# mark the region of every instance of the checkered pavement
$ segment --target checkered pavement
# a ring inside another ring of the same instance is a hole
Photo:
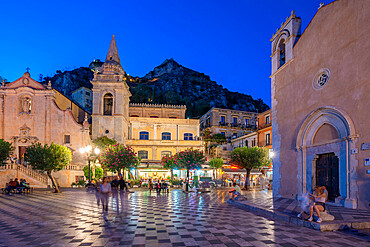
[[[94,193],[88,193],[80,189],[69,189],[60,194],[39,191],[28,195],[0,195],[0,246],[133,246],[260,246],[370,246],[369,232],[350,233],[342,232],[321,232],[262,217],[230,206],[226,202],[229,197],[227,191],[218,190],[208,194],[186,194],[179,190],[173,190],[168,194],[157,195],[156,193],[139,190],[132,194],[125,193],[114,198],[110,198],[109,212],[106,220],[104,220],[101,205],[97,206],[97,201]]]

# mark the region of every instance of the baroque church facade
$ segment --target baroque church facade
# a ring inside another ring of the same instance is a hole
[[[47,177],[33,170],[24,160],[24,155],[27,147],[35,143],[48,144],[54,143],[67,146],[72,152],[73,156],[72,164],[61,171],[54,174],[57,181],[61,186],[70,186],[72,182],[83,178],[82,166],[86,163],[77,150],[82,147],[90,143],[89,126],[83,110],[49,85],[44,85],[31,78],[30,73],[26,72],[22,77],[13,82],[7,84],[3,83],[0,89],[0,138],[12,143],[15,149],[13,154],[12,161],[7,164],[0,165],[0,186],[5,186],[5,183],[14,178],[24,178],[35,187],[46,187],[49,183]]]
[[[370,93],[370,60],[367,51],[369,47],[370,31],[369,27],[370,1],[359,1],[337,0],[325,6],[321,6],[301,36],[301,19],[292,13],[273,36],[271,42],[272,73],[271,78],[272,104],[272,148],[275,154],[273,161],[273,195],[298,199],[307,192],[312,192],[316,187],[325,185],[329,194],[329,202],[351,208],[369,209],[370,195],[370,120],[368,112],[370,105],[369,97]]]

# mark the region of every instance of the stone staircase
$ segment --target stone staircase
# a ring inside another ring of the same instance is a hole
[[[32,169],[30,166],[21,165],[12,163],[6,163],[8,164],[0,165],[0,188],[4,187],[6,183],[10,181],[10,179],[18,178],[18,179],[22,178],[25,179],[29,184],[30,182],[31,187],[38,188],[47,188],[48,186],[48,180],[49,180],[48,176]]]

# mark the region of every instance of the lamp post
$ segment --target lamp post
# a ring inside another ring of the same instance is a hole
[[[89,145],[85,147],[81,147],[80,149],[80,153],[83,154],[85,154],[85,152],[88,160],[89,174],[89,183],[87,184],[91,184],[91,164],[90,166],[91,160],[91,156],[93,155],[92,151],[92,147],[93,146]],[[94,154],[97,155],[100,153],[100,149],[99,148],[95,148],[94,150]]]

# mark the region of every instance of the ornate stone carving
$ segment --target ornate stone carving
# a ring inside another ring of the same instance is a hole
[[[32,105],[32,101],[30,97],[26,96],[22,98],[20,104],[21,102],[20,107],[21,108],[20,111],[22,113],[29,113],[27,114],[31,113]]]

